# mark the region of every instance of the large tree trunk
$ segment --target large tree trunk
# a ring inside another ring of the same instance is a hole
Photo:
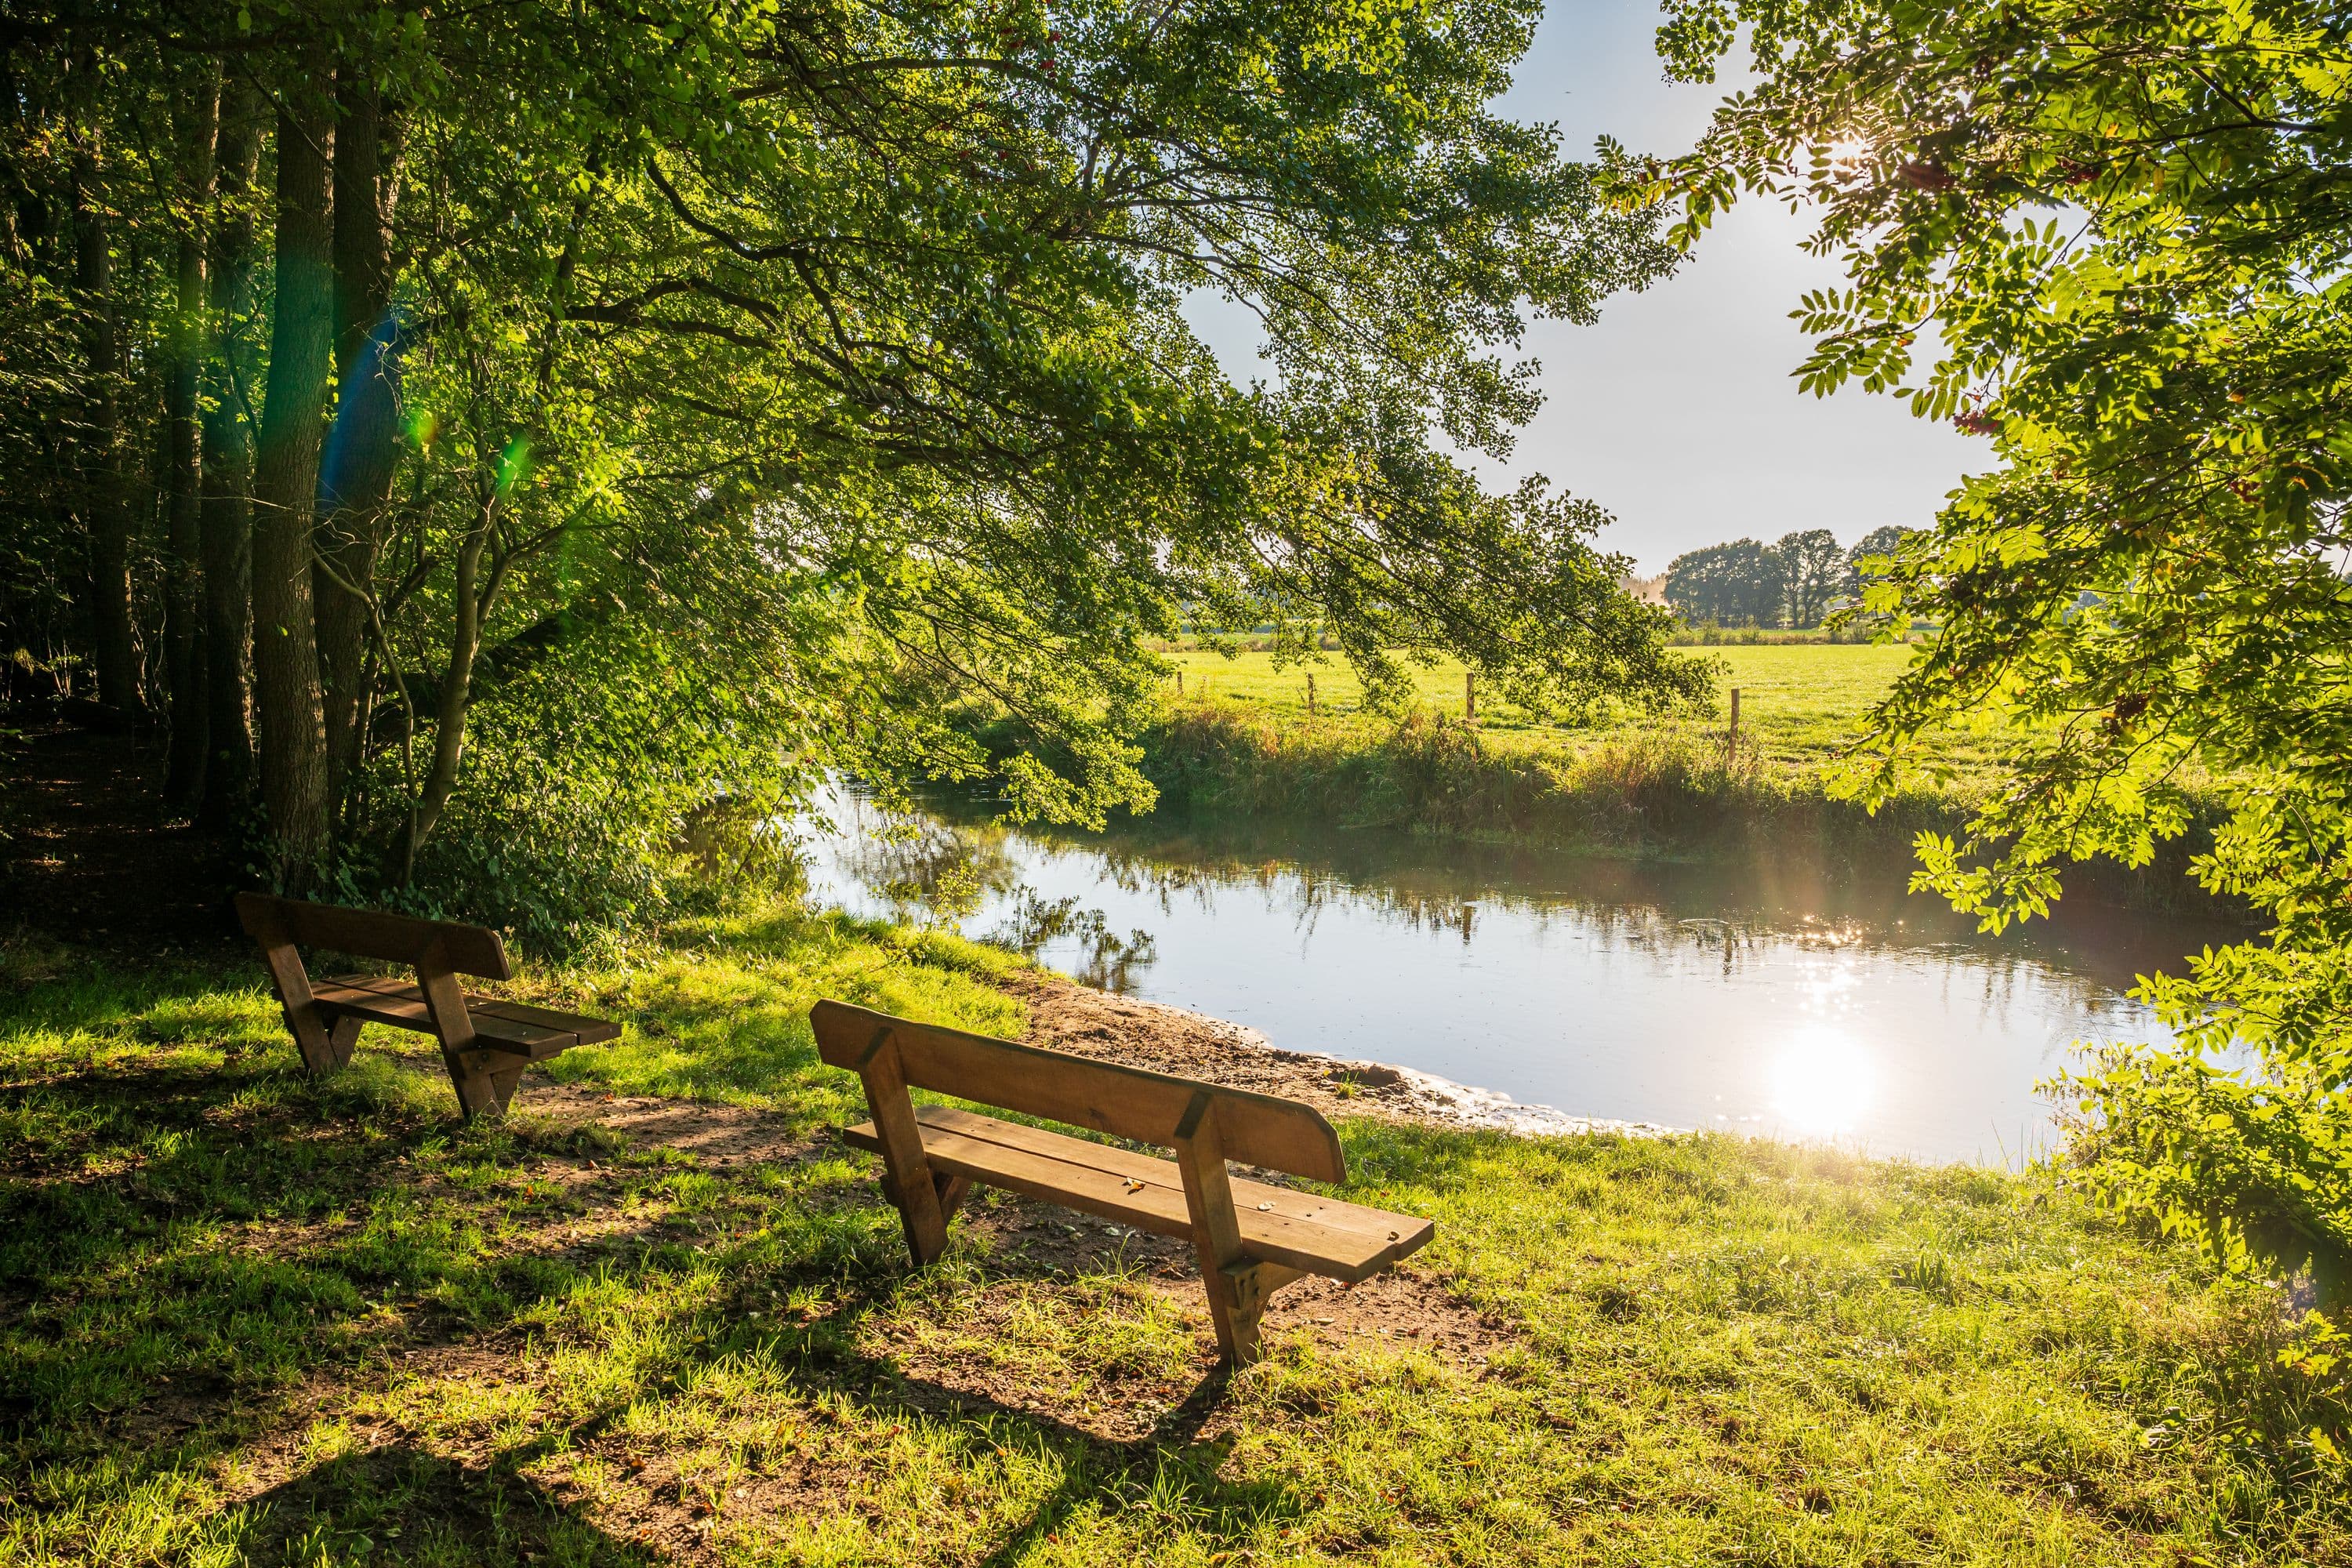
[[[199,68],[183,103],[177,144],[181,227],[175,256],[176,319],[172,322],[165,374],[166,472],[164,488],[167,542],[164,608],[171,731],[165,797],[175,805],[191,805],[202,797],[208,749],[202,600],[202,539],[198,420],[199,371],[205,350],[204,313],[206,302],[203,221],[211,195],[218,99],[217,66]]]
[[[314,49],[281,99],[277,121],[276,286],[270,358],[254,484],[253,594],[255,616],[255,665],[262,794],[279,885],[298,889],[307,885],[330,848],[330,805],[326,744],[312,588],[312,531],[332,343],[329,155],[331,116],[324,90],[327,59]]]
[[[334,323],[338,405],[324,459],[314,584],[331,785],[335,801],[343,800],[348,775],[360,761],[367,716],[368,594],[381,545],[382,521],[398,456],[397,340],[388,312],[391,279],[388,230],[397,187],[397,127],[363,68],[346,65],[339,78],[333,202]]]
[[[217,826],[228,824],[250,799],[254,765],[250,708],[252,634],[250,590],[252,434],[243,404],[249,362],[236,321],[252,304],[254,220],[247,199],[257,171],[262,106],[251,85],[233,76],[222,89],[215,157],[215,207],[207,263],[212,344],[203,411],[201,539],[205,601],[208,755],[202,819]]]
[[[128,717],[142,709],[130,576],[131,511],[120,426],[120,379],[122,374],[108,224],[100,205],[95,160],[85,152],[75,160],[72,201],[76,251],[76,290],[81,317],[89,389],[82,439],[79,505],[87,530],[92,627],[100,702]]]

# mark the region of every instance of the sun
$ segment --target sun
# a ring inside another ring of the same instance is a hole
[[[1860,173],[1875,155],[1876,149],[1870,142],[1860,138],[1850,137],[1834,140],[1820,145],[1817,150],[1819,156],[1832,172],[1842,177],[1851,177]]]

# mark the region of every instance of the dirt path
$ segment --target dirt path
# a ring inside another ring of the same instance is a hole
[[[1660,1125],[1574,1116],[1393,1065],[1281,1048],[1246,1026],[1175,1007],[1104,993],[1045,971],[1026,971],[1003,984],[1030,1008],[1030,1043],[1303,1101],[1329,1115],[1360,1116],[1526,1133],[1616,1132],[1635,1137],[1673,1131]]]

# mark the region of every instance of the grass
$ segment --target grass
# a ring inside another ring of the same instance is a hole
[[[1705,727],[1719,737],[1726,726],[1730,689],[1740,689],[1742,731],[1765,763],[1809,768],[1831,760],[1856,736],[1866,710],[1884,694],[1917,650],[1900,645],[1800,643],[1691,648],[1685,656],[1716,661],[1717,716]],[[1233,704],[1289,723],[1306,719],[1306,679],[1314,675],[1318,714],[1338,724],[1382,724],[1379,717],[1363,711],[1361,686],[1342,660],[1275,669],[1272,656],[1261,651],[1226,656],[1204,647],[1187,647],[1162,655],[1182,674],[1183,696],[1193,700]],[[1691,727],[1687,721],[1633,721],[1601,728],[1563,725],[1514,706],[1491,689],[1477,692],[1478,720],[1493,748],[1507,752],[1587,749],[1642,733],[1679,734]],[[1456,662],[1445,661],[1413,672],[1417,700],[1433,713],[1458,719],[1465,710],[1464,668]],[[1982,756],[1976,744],[1952,747],[1951,759],[1964,764]]]
[[[2344,1385],[2275,1292],[2210,1279],[2186,1252],[2126,1234],[2048,1175],[1927,1168],[1724,1137],[1526,1141],[1358,1121],[1342,1126],[1356,1199],[1434,1215],[1439,1239],[1407,1267],[1431,1313],[1481,1326],[1484,1360],[1386,1335],[1277,1334],[1268,1363],[1223,1383],[1190,1288],[1160,1288],[1115,1249],[1069,1270],[1022,1265],[983,1205],[936,1269],[912,1274],[863,1160],[831,1151],[819,1130],[859,1110],[845,1078],[818,1066],[800,1012],[820,993],[985,1029],[1017,1028],[1018,1007],[986,982],[1011,960],[953,940],[784,911],[695,926],[623,966],[545,978],[534,993],[625,1020],[623,1039],[558,1059],[572,1095],[695,1095],[761,1108],[794,1142],[750,1160],[530,1112],[562,1092],[526,1088],[508,1121],[462,1128],[445,1079],[415,1037],[369,1032],[349,1073],[304,1079],[255,972],[228,961],[138,970],[68,953],[12,954],[0,994],[0,1563],[2315,1563],[2352,1562]]]
[[[1819,642],[1711,647],[1691,651],[1719,662],[1715,718],[1627,716],[1605,725],[1573,727],[1518,709],[1482,688],[1475,726],[1465,721],[1462,667],[1444,663],[1416,673],[1416,705],[1401,721],[1364,709],[1360,686],[1341,663],[1315,667],[1317,712],[1306,711],[1307,666],[1276,669],[1270,654],[1186,647],[1165,653],[1183,679],[1144,739],[1145,768],[1171,806],[1215,814],[1307,816],[1321,821],[1517,841],[1599,854],[1702,858],[1764,850],[1804,855],[1820,863],[1909,868],[1918,832],[1962,835],[1985,791],[1996,785],[2000,736],[1987,729],[1941,738],[1875,814],[1832,792],[1832,765],[1916,650],[1903,646]],[[2070,874],[2070,889],[2106,900],[2232,918],[2243,909],[2202,892],[2188,872],[2224,815],[2217,798],[2192,805],[2191,829],[2139,868],[2094,861]],[[1741,692],[1739,745],[1727,743],[1728,691]]]

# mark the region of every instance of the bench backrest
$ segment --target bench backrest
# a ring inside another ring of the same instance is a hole
[[[1197,1096],[1206,1093],[1213,1101],[1219,1143],[1229,1160],[1332,1184],[1345,1180],[1344,1158],[1335,1131],[1317,1110],[1293,1101],[908,1020],[833,1000],[818,1001],[810,1015],[822,1060],[837,1068],[858,1071],[879,1037],[889,1037],[908,1085],[1165,1148],[1175,1148],[1180,1124]]]
[[[243,891],[235,900],[245,931],[266,947],[285,943],[331,949],[361,957],[419,966],[431,963],[439,970],[499,980],[511,979],[511,970],[498,932],[476,926],[322,904]]]

